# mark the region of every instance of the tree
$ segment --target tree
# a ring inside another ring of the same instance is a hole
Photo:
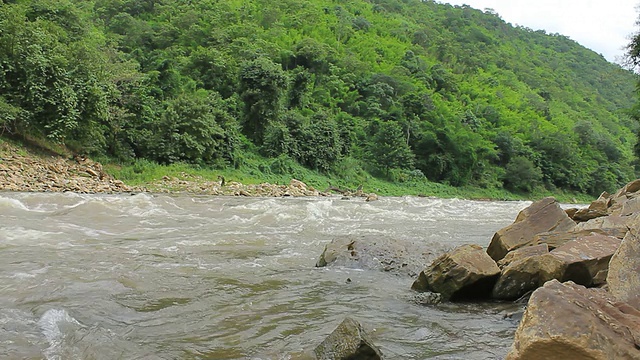
[[[407,143],[402,127],[398,123],[391,121],[378,123],[367,145],[367,158],[373,165],[383,171],[388,177],[390,169],[411,169],[414,164],[415,157]]]
[[[259,58],[254,60],[245,62],[242,66],[240,74],[240,96],[244,104],[244,120],[242,124],[245,135],[254,141],[258,144],[262,144],[266,127],[272,122],[277,120],[282,108],[285,92],[287,88],[288,80],[287,76],[279,65],[266,58]]]

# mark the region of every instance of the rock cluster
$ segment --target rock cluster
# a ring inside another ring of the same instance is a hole
[[[122,182],[105,173],[101,164],[88,159],[80,158],[69,160],[58,157],[37,157],[21,155],[15,148],[3,152],[0,161],[0,190],[11,191],[50,192],[64,192],[68,191],[82,193],[118,193],[144,190],[142,189],[129,187]]]
[[[413,285],[414,290],[441,293],[444,300],[494,299],[514,300],[532,293],[515,337],[515,342],[507,359],[640,359],[640,179],[628,184],[613,195],[604,193],[586,208],[563,210],[554,198],[546,198],[536,202],[519,213],[514,223],[496,232],[485,253],[480,246],[465,245],[439,257],[421,273]]]

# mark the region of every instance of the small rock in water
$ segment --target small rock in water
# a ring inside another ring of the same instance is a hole
[[[382,360],[383,356],[380,350],[371,341],[368,335],[364,330],[361,324],[351,318],[347,317],[322,343],[315,348],[314,352],[318,360],[336,360],[340,359],[361,360]]]
[[[413,299],[414,302],[420,305],[432,305],[440,303],[442,300],[442,296],[440,293],[428,292],[422,292],[424,293],[420,293],[414,294]]]

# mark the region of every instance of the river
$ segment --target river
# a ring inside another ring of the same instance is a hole
[[[412,303],[411,278],[375,271],[338,267],[314,268],[325,245],[336,237],[361,234],[425,241],[436,255],[461,244],[473,243],[486,246],[495,231],[511,223],[528,202],[490,202],[409,197],[385,198],[373,202],[328,198],[246,198],[149,195],[101,195],[0,192],[0,359],[309,359],[310,352],[348,315],[361,322],[388,359],[502,359],[508,352],[517,323],[503,315],[518,308],[512,304],[442,304],[428,307]]]

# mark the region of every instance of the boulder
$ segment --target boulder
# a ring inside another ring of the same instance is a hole
[[[377,270],[415,277],[423,270],[425,265],[435,258],[433,251],[438,251],[428,244],[422,241],[401,240],[393,238],[364,235],[354,235],[335,238],[327,245],[316,263],[316,267],[322,267],[332,265],[363,269]]]
[[[314,349],[314,352],[317,360],[378,360],[383,359],[383,355],[378,347],[374,345],[360,323],[352,319],[347,317],[323,342]]]
[[[492,297],[496,299],[505,300],[514,300],[519,298],[543,285],[547,281],[561,277],[564,266],[562,261],[548,253],[546,254],[528,256],[513,262],[504,268],[492,291]]]
[[[575,227],[575,222],[568,217],[566,213],[555,199],[551,197],[547,197],[534,203],[519,213],[514,223],[502,229],[495,233],[486,252],[496,261],[502,259],[508,252],[524,246],[530,244],[536,235],[543,232],[556,231],[567,231]]]
[[[464,300],[488,298],[500,272],[496,263],[477,245],[464,245],[437,258],[428,268],[421,272],[417,280],[412,284],[412,289],[420,292],[429,291],[440,293],[443,300]]]
[[[626,196],[621,198],[617,198],[614,202],[612,206],[609,210],[611,215],[624,216],[628,216],[640,212],[640,197],[638,194],[634,194],[631,196]]]
[[[549,252],[549,248],[546,243],[542,243],[532,246],[522,247],[510,252],[502,259],[497,263],[500,268],[501,269],[518,260],[532,256],[545,254]]]
[[[563,281],[572,281],[578,284],[586,286],[594,286],[594,278],[599,272],[606,271],[609,265],[609,261],[620,245],[621,240],[615,237],[594,233],[589,235],[580,237],[561,246],[551,251],[551,255],[562,262],[562,267],[561,274],[558,280]]]
[[[640,337],[640,312],[627,304],[618,302],[602,288],[589,289],[571,282],[563,283],[554,280],[548,282],[532,294],[523,317],[516,332],[514,343],[506,360],[516,360],[613,359],[640,359],[639,341]]]
[[[636,179],[628,183],[623,187],[616,192],[612,197],[613,198],[619,198],[623,196],[627,196],[629,194],[635,193],[639,191],[640,191],[640,179]]]
[[[565,244],[570,241],[583,237],[588,236],[595,233],[605,235],[610,235],[606,231],[599,229],[589,229],[579,230],[573,229],[573,230],[562,232],[547,232],[536,235],[531,243],[535,245],[542,244],[546,244],[549,248],[549,250],[553,250]]]
[[[615,237],[595,233],[591,233],[568,242],[547,254],[532,254],[519,259],[502,268],[501,274],[492,291],[492,297],[496,299],[514,300],[541,286],[546,282],[553,279],[564,281],[570,280],[585,286],[592,286],[603,285],[609,261],[620,244],[620,240]],[[511,253],[520,251],[526,254],[527,248],[521,248]]]
[[[617,299],[628,303],[638,309],[640,309],[640,230],[637,225],[629,229],[629,231],[623,240],[619,248],[610,260],[607,277],[607,281],[611,294]]]
[[[609,214],[608,210],[610,203],[610,194],[604,191],[599,197],[599,198],[592,202],[587,208],[579,209],[570,217],[577,222],[582,222],[590,220],[599,217],[605,216]]]
[[[624,216],[611,215],[590,220],[589,221],[577,224],[573,231],[576,232],[580,232],[584,230],[595,232],[616,237],[620,239],[624,238],[631,224],[636,221],[636,219],[640,217],[640,213],[634,215]]]

